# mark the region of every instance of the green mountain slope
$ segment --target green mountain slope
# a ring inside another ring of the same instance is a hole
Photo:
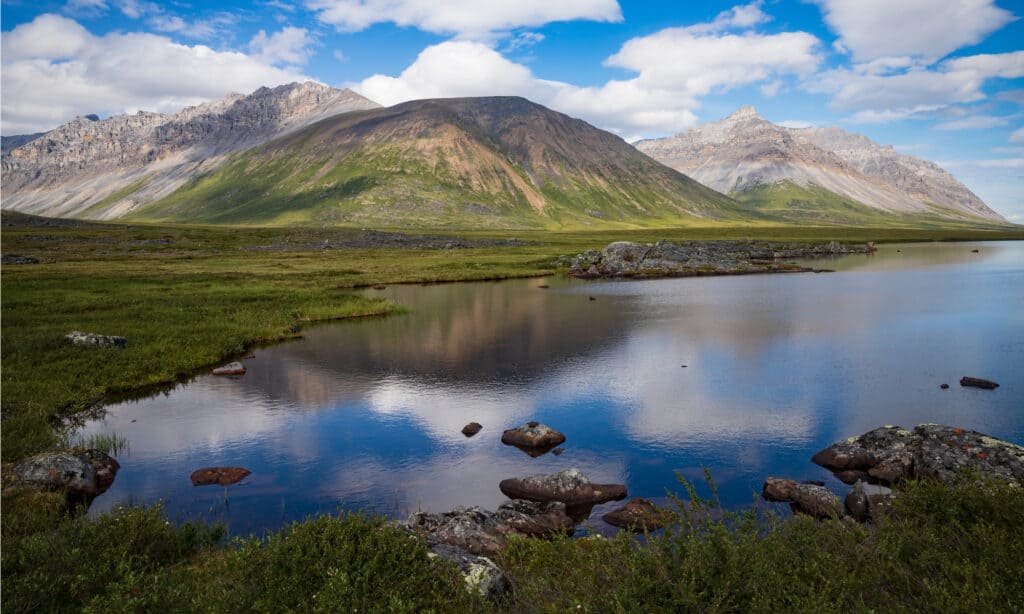
[[[384,109],[345,113],[320,122],[282,138],[237,154],[214,172],[195,179],[167,197],[129,214],[132,220],[273,225],[322,224],[405,227],[516,228],[625,227],[737,221],[760,218],[735,201],[642,154],[616,136],[521,98],[492,97],[414,101]]]

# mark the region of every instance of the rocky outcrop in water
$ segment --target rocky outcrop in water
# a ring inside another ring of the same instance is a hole
[[[558,473],[505,479],[500,482],[499,487],[503,494],[512,499],[522,499],[541,502],[558,501],[570,506],[582,506],[593,505],[609,501],[622,499],[627,496],[626,486],[619,484],[594,484],[575,467]]]
[[[531,421],[521,426],[505,430],[501,437],[502,443],[518,447],[527,451],[546,452],[567,441],[565,435],[548,426],[535,421]]]
[[[613,526],[634,531],[653,531],[661,528],[671,521],[671,515],[668,511],[658,507],[649,500],[641,498],[633,498],[620,508],[606,514],[602,518],[605,522]]]
[[[114,458],[99,450],[91,449],[82,451],[47,452],[30,457],[16,463],[11,470],[17,482],[49,490],[62,491],[73,497],[90,499],[106,491],[113,482],[120,465]]]
[[[871,252],[874,248],[870,245],[849,245],[834,241],[818,244],[780,243],[757,241],[694,241],[679,243],[660,241],[651,245],[622,241],[611,243],[601,251],[591,250],[571,258],[569,275],[580,278],[619,277],[650,278],[763,273],[807,272],[813,269],[780,261],[786,259],[831,256]]]
[[[1024,447],[994,438],[975,431],[933,424],[917,425],[912,431],[895,426],[886,426],[843,441],[837,442],[815,454],[812,461],[834,472],[839,479],[851,484],[859,480],[892,484],[904,479],[929,478],[949,483],[959,470],[975,470],[981,475],[1024,485]]]

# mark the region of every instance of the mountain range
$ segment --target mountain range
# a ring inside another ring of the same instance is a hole
[[[952,220],[1006,222],[976,195],[947,172],[932,162],[896,152],[893,147],[878,145],[866,137],[835,127],[786,128],[767,121],[747,105],[723,120],[706,124],[668,138],[639,141],[634,145],[643,152],[715,189],[731,195],[764,213],[773,213],[794,219],[815,219],[838,215],[844,208],[846,216],[869,218],[876,214],[892,217],[945,218]]]
[[[168,115],[142,112],[106,118],[83,116],[44,134],[3,138],[3,208],[50,216],[170,222],[347,225],[387,227],[544,228],[675,225],[720,222],[929,225],[938,223],[1005,224],[1003,219],[940,167],[836,128],[791,129],[771,124],[747,106],[725,119],[665,139],[641,141],[634,147],[613,134],[519,97],[495,97],[418,100],[384,108],[355,93],[308,82],[234,95]]]

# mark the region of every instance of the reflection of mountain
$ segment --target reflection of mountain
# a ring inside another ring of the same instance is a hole
[[[370,387],[391,375],[424,382],[444,381],[446,386],[456,388],[533,379],[564,364],[567,360],[595,352],[629,331],[632,319],[619,298],[591,301],[583,294],[560,291],[557,281],[550,290],[539,289],[536,279],[486,284],[449,284],[432,286],[390,287],[387,296],[411,310],[404,315],[308,329],[303,342],[280,345],[258,353],[245,379],[246,385],[259,386],[265,394],[301,405],[321,405],[365,394]]]

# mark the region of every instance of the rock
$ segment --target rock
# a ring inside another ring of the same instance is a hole
[[[860,522],[876,519],[888,509],[896,495],[892,490],[884,486],[857,481],[852,489],[845,498],[844,504],[848,514]]]
[[[528,451],[533,450],[545,452],[563,443],[566,439],[565,435],[547,426],[535,421],[531,421],[522,426],[504,431],[501,438],[502,443],[515,446]]]
[[[20,482],[55,491],[65,491],[71,496],[93,497],[99,494],[96,471],[93,465],[85,455],[69,452],[49,452],[36,455],[20,461],[12,467],[14,478]]]
[[[800,483],[793,480],[768,477],[765,481],[762,494],[765,499],[772,501],[789,502],[794,513],[801,513],[821,519],[830,518],[839,518],[843,516],[843,505],[838,496],[833,493],[826,487],[807,483]]]
[[[556,456],[559,456],[564,453],[564,448],[558,447],[552,450],[551,449],[551,453]]]
[[[211,485],[216,484],[224,486],[235,484],[251,474],[250,470],[239,467],[209,467],[199,469],[193,472],[190,477],[193,486]]]
[[[625,498],[627,494],[626,486],[619,484],[592,484],[576,467],[558,473],[505,479],[500,482],[499,487],[504,494],[512,499],[524,499],[532,501],[560,501],[569,506],[586,506]]]
[[[213,375],[223,376],[232,375],[243,375],[246,373],[246,369],[242,363],[238,362],[232,362],[218,368],[215,368],[212,372]]]
[[[372,286],[372,289],[377,290],[382,290],[386,289],[387,286],[382,284],[377,284]]]
[[[487,598],[496,601],[509,591],[510,587],[509,581],[504,573],[493,561],[488,558],[472,554],[460,548],[444,544],[436,544],[431,546],[428,555],[454,564],[463,575],[468,591],[478,593]]]
[[[112,484],[120,467],[120,465],[117,460],[106,453],[96,449],[88,449],[81,453],[93,466],[96,476],[96,481],[98,494],[105,492]]]
[[[940,385],[940,389],[946,390],[950,388],[950,387],[948,384],[944,383]]]
[[[975,470],[982,475],[1024,485],[1024,447],[1004,441],[973,431],[942,425],[922,424],[909,431],[899,427],[887,426],[834,444],[816,454],[811,460],[835,472],[838,477],[849,484],[861,479],[891,484],[903,479],[931,478],[947,483],[952,481],[958,470],[966,469]]]
[[[972,249],[971,252],[974,253],[979,253],[980,250],[978,249]]]
[[[546,538],[572,534],[573,522],[566,513],[566,505],[556,502],[506,501],[493,512],[476,507],[457,507],[449,512],[436,514],[421,512],[413,513],[405,523],[398,523],[402,527],[424,535],[430,544],[447,544],[477,555],[493,555],[503,548],[508,537],[514,535]]]
[[[537,288],[542,289],[546,289],[550,288],[549,284],[539,284],[537,287]]]
[[[603,520],[609,524],[618,527],[635,531],[652,531],[662,528],[669,520],[669,513],[665,510],[659,508],[650,501],[642,498],[633,498],[623,506],[603,516]]]
[[[128,341],[125,337],[108,335],[103,335],[78,331],[72,331],[64,337],[68,339],[75,345],[81,346],[102,347],[127,347]]]
[[[985,389],[994,389],[999,387],[999,384],[989,380],[965,376],[961,378],[960,383],[961,387],[973,387]]]
[[[465,425],[461,431],[464,436],[468,437],[472,437],[483,429],[482,425],[476,422],[471,422]]]
[[[40,259],[30,256],[26,256],[15,254],[3,254],[0,258],[0,264],[7,265],[19,265],[38,264]]]

